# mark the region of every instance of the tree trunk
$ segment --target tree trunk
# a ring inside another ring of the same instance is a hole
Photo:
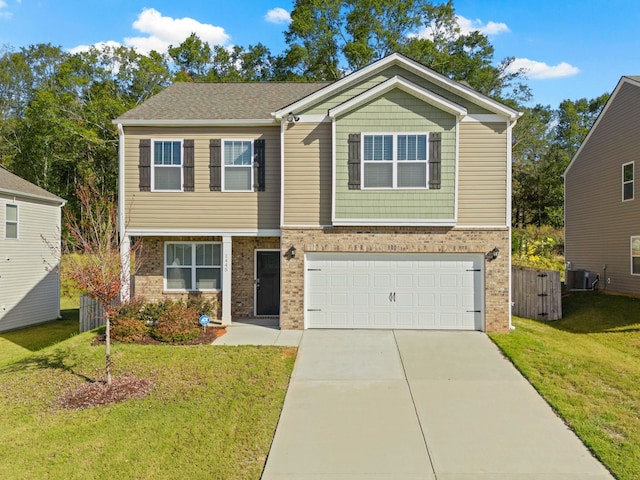
[[[110,333],[110,319],[107,315],[106,322],[106,328],[105,343],[106,347],[105,360],[105,364],[106,382],[108,387],[111,387],[112,383],[111,370],[111,364]]]

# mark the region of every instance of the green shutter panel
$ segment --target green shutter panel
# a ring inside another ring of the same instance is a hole
[[[194,140],[183,140],[183,190],[186,192],[194,192]]]
[[[139,142],[139,191],[151,191],[151,139],[141,139]]]
[[[353,133],[348,135],[348,188],[351,190],[359,190],[361,187],[361,180],[360,176],[361,166],[360,150],[361,140],[361,133]]]
[[[441,133],[429,133],[429,189],[441,189]]]
[[[210,191],[221,191],[221,161],[222,157],[221,152],[221,139],[210,139],[210,161],[209,165],[210,171]]]
[[[254,156],[255,178],[255,187],[256,191],[265,191],[265,139],[258,139],[254,141]]]

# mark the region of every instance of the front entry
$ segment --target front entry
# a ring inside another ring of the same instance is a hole
[[[263,251],[259,250],[256,253],[256,265],[255,298],[256,298],[255,311],[255,315],[279,315],[280,295],[280,250],[267,250]]]

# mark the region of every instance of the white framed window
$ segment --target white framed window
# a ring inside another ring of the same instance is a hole
[[[6,204],[5,209],[5,239],[18,239],[18,206],[14,204]]]
[[[165,247],[165,257],[164,273],[166,290],[195,291],[221,290],[221,242],[166,242]]]
[[[634,200],[634,162],[630,162],[622,165],[622,201]]]
[[[223,159],[223,168],[222,191],[242,191],[253,192],[253,140],[249,139],[222,139]]]
[[[363,133],[362,138],[362,169],[363,189],[426,189],[428,185],[428,133]]]
[[[640,236],[631,236],[631,275],[640,275]]]
[[[152,140],[152,157],[153,161],[152,170],[152,191],[182,191],[183,177],[182,140],[162,139],[162,140]]]

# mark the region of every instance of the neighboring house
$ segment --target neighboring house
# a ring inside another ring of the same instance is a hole
[[[19,328],[56,319],[60,316],[60,303],[59,258],[61,215],[61,207],[66,203],[62,199],[0,167],[0,332]],[[57,248],[59,252],[55,253],[52,247]]]
[[[394,328],[508,331],[510,324],[510,223],[511,133],[520,113],[397,53],[332,83],[177,83],[115,120],[120,132],[120,219],[124,262],[133,237],[143,237],[143,263],[134,280],[135,294],[150,300],[202,295],[218,298],[222,322],[262,316],[279,316],[280,328]],[[129,283],[124,278],[125,298]]]
[[[640,295],[640,191],[637,184],[640,179],[640,76],[622,77],[596,121],[564,173],[565,185],[565,261],[569,271],[585,270],[590,273],[587,287],[599,276],[597,288],[613,292]]]

